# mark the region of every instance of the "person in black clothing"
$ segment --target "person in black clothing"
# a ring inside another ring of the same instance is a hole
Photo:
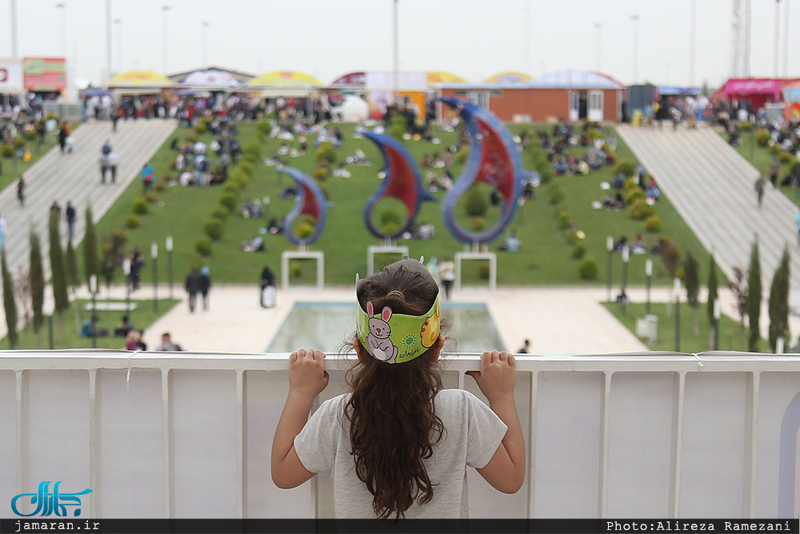
[[[268,266],[265,266],[262,271],[260,284],[261,288],[261,307],[268,308],[274,307],[275,303],[275,286],[276,282],[274,274]]]
[[[131,254],[130,261],[130,275],[131,291],[137,291],[139,288],[140,271],[144,264],[143,256],[138,247],[135,247]]]
[[[70,240],[74,237],[74,233],[76,217],[76,211],[74,207],[71,203],[71,201],[68,201],[66,206],[65,215],[68,226]]]
[[[189,296],[189,304],[190,312],[194,312],[196,304],[197,295],[202,289],[202,275],[197,271],[196,267],[192,267],[190,273],[187,275],[185,283],[185,288]]]

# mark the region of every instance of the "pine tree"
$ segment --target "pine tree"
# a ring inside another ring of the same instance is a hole
[[[687,293],[687,300],[693,311],[693,322],[695,335],[699,335],[699,328],[697,311],[699,307],[699,268],[698,263],[693,256],[691,252],[688,252],[684,264],[684,281]]]
[[[67,285],[67,277],[63,252],[60,240],[60,233],[58,212],[50,212],[49,229],[51,280],[55,306],[55,310],[59,318],[60,340],[63,344],[64,337],[63,314],[69,307],[69,299]]]
[[[41,329],[44,323],[43,307],[45,283],[40,241],[38,234],[32,229],[29,237],[30,243],[30,276],[31,294],[33,313],[33,325],[37,340],[37,347],[41,349],[42,345]]]
[[[769,341],[772,352],[776,352],[777,348],[777,339],[781,337],[788,341],[789,333],[788,325],[789,311],[790,262],[788,247],[785,247],[781,261],[775,273],[771,286],[769,300],[769,315],[770,319],[769,334]]]
[[[748,299],[747,304],[749,323],[749,333],[748,350],[751,352],[759,352],[760,330],[759,326],[762,296],[762,288],[758,242],[757,237],[752,246],[750,264],[748,275]]]
[[[67,284],[72,293],[73,300],[76,300],[76,292],[80,285],[80,275],[78,269],[76,254],[71,239],[68,239],[65,259],[66,263]],[[80,320],[80,311],[78,306],[73,307],[76,331],[79,331],[81,327]]]
[[[17,323],[17,311],[13,287],[13,281],[11,275],[8,270],[6,258],[6,254],[2,253],[0,261],[2,273],[3,295],[3,301],[7,324],[9,345],[10,349],[16,348],[18,340]]]
[[[715,320],[714,315],[714,303],[718,296],[718,287],[717,268],[714,256],[712,253],[710,263],[710,268],[708,282],[708,291],[707,312],[710,325],[714,325]]]
[[[83,244],[84,265],[86,281],[88,285],[90,279],[93,274],[99,278],[99,267],[97,245],[97,239],[91,207],[89,205],[86,209],[85,218],[86,223]]]

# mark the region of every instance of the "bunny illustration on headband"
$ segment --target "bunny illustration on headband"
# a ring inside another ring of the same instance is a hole
[[[380,360],[390,363],[394,363],[398,353],[398,348],[393,345],[389,337],[391,333],[391,328],[388,322],[392,315],[392,311],[388,306],[383,308],[380,318],[373,317],[374,313],[373,303],[367,302],[367,313],[370,317],[368,324],[370,333],[367,336],[368,351],[375,357]]]

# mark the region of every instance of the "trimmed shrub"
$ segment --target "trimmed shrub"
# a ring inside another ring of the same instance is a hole
[[[229,180],[223,187],[223,192],[229,194],[238,196],[238,195],[242,188],[241,183],[233,180]]]
[[[204,117],[199,120],[195,126],[195,131],[201,135],[207,133],[209,130],[209,119],[206,117]]]
[[[549,199],[549,203],[552,205],[557,205],[563,202],[565,198],[564,194],[560,187],[556,184],[552,184],[548,189]]]
[[[161,192],[165,191],[167,186],[165,182],[161,181],[159,181],[154,184],[154,190],[157,192]]]
[[[14,140],[14,146],[17,148],[21,148],[27,145],[28,141],[25,137],[21,135],[17,135]]]
[[[314,233],[315,229],[314,225],[311,221],[307,220],[303,220],[297,227],[296,232],[296,236],[302,239],[310,237]]]
[[[750,122],[746,121],[740,121],[738,124],[740,132],[749,132],[752,130],[752,126]]]
[[[483,231],[485,228],[485,221],[483,217],[472,217],[471,222],[471,227],[472,231],[477,232]]]
[[[225,207],[221,206],[217,206],[213,208],[210,214],[211,217],[225,221],[229,215],[229,211]]]
[[[571,255],[573,259],[580,260],[586,255],[586,247],[582,244],[577,244],[572,250]]]
[[[624,196],[624,200],[626,205],[631,205],[640,200],[646,201],[647,196],[645,192],[638,186],[634,186],[625,190]]]
[[[480,188],[473,184],[468,190],[465,195],[464,202],[464,207],[466,215],[470,217],[484,217],[489,209],[489,201],[486,195],[482,192]]]
[[[242,160],[238,166],[238,168],[246,174],[248,178],[252,176],[255,170],[255,165],[247,160]]]
[[[580,239],[577,233],[574,229],[570,228],[562,232],[562,236],[568,245],[573,246],[577,244]]]
[[[565,210],[560,210],[557,216],[557,220],[558,228],[562,230],[568,229],[573,226],[573,221],[570,213]]]
[[[762,148],[767,147],[772,138],[770,133],[765,130],[758,130],[755,134],[755,141],[758,146]]]
[[[132,229],[138,228],[141,224],[141,220],[140,217],[134,214],[130,214],[126,216],[124,223],[125,227]]]
[[[204,231],[206,235],[215,241],[219,240],[222,236],[224,232],[224,221],[213,217],[204,225]]]
[[[392,116],[390,120],[389,135],[402,143],[404,135],[407,133],[407,125],[406,118],[401,115],[396,113]]]
[[[651,233],[660,232],[663,230],[663,225],[661,219],[656,215],[651,215],[645,219],[644,227],[646,231]]]
[[[291,262],[289,268],[289,273],[291,278],[298,278],[302,277],[303,270],[302,265],[298,262]]]
[[[795,158],[790,152],[786,151],[781,151],[778,157],[779,162],[783,165],[786,165],[796,160],[795,159]]]
[[[0,155],[4,158],[12,158],[15,152],[13,144],[9,143],[4,143],[0,149]]]
[[[589,128],[587,131],[587,137],[589,141],[593,143],[596,139],[603,139],[605,138],[604,134],[597,129],[595,128]]]
[[[337,154],[336,149],[332,143],[325,141],[320,144],[315,153],[315,159],[319,162],[323,160],[328,161],[331,165],[337,162]]]
[[[655,210],[653,206],[647,203],[646,200],[640,198],[634,201],[631,205],[628,212],[630,218],[639,220],[644,219],[654,214]]]
[[[135,214],[140,215],[148,214],[149,210],[148,204],[146,198],[142,197],[136,197],[132,202],[132,210]]]
[[[328,172],[326,168],[320,165],[315,170],[312,176],[316,182],[324,182],[328,177]]]
[[[469,148],[465,143],[458,151],[454,159],[456,163],[460,165],[464,165],[468,159],[469,153]]]
[[[157,197],[156,193],[152,191],[148,191],[145,196],[146,201],[149,203],[154,203],[157,201]]]
[[[480,266],[478,268],[478,278],[482,280],[489,280],[490,276],[490,266],[488,265],[484,262],[482,262]]]
[[[258,124],[258,128],[261,133],[267,136],[271,133],[272,129],[272,125],[270,124],[266,118],[265,118],[260,122]]]
[[[231,213],[235,210],[238,203],[236,196],[230,193],[226,193],[221,196],[219,201],[220,205],[228,209],[229,212]]]
[[[591,256],[585,256],[581,261],[579,265],[579,275],[581,279],[589,281],[597,279],[599,268],[596,259]]]
[[[233,181],[241,182],[245,184],[249,183],[250,176],[244,170],[238,167],[232,171],[230,176],[230,180]]]
[[[633,161],[626,159],[619,159],[615,164],[612,170],[613,175],[615,176],[621,173],[625,175],[628,178],[632,177],[635,173],[636,169],[636,165]]]
[[[212,248],[212,241],[207,237],[202,237],[196,242],[195,247],[196,251],[203,257],[207,257],[211,256]]]

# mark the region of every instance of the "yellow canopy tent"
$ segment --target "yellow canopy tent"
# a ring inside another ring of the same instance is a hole
[[[313,76],[297,71],[272,71],[258,76],[248,83],[248,87],[252,89],[260,89],[262,96],[273,97],[305,97],[311,94],[315,88],[324,86],[318,79]]]

